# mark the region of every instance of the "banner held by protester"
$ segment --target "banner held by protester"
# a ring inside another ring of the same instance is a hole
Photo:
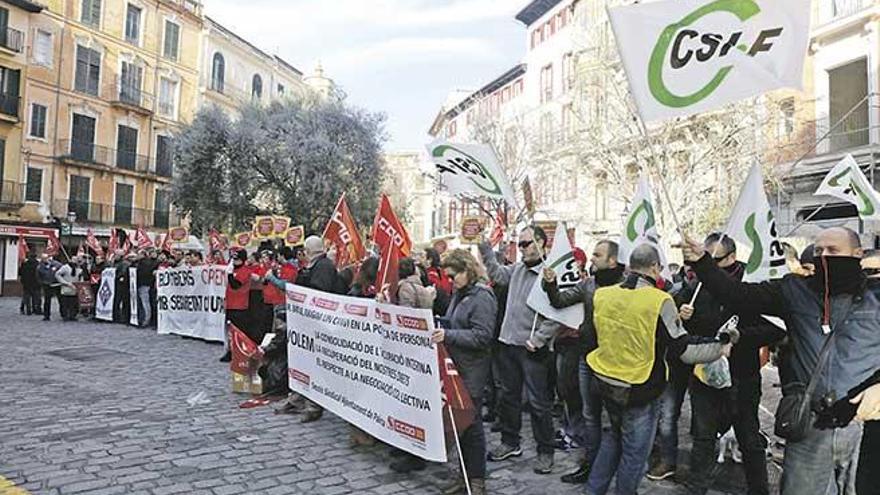
[[[174,334],[193,337],[211,341],[224,342],[226,323],[225,297],[227,280],[226,266],[207,266],[183,267],[162,269],[157,272],[158,302],[158,334]]]
[[[115,280],[116,272],[115,268],[107,268],[102,271],[100,284],[96,296],[96,319],[106,321],[113,321],[113,311],[115,295]]]
[[[544,266],[551,269],[555,272],[559,290],[564,291],[577,285],[580,280],[580,274],[579,267],[573,253],[573,247],[567,237],[558,236],[547,256]],[[569,328],[579,328],[584,319],[584,306],[579,304],[562,309],[553,308],[546,293],[541,286],[543,277],[538,277],[527,298],[526,304],[531,308],[545,317],[561,323]],[[566,232],[565,223],[560,222],[556,228],[556,232]]]
[[[287,317],[289,374],[291,391],[300,393],[381,441],[430,461],[446,462],[440,376],[437,348],[429,339],[435,327],[431,311],[383,304],[370,300],[330,294],[287,284]]]

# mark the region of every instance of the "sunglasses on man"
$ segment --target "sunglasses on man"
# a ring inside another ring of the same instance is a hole
[[[528,241],[522,241],[518,242],[518,247],[521,249],[526,249],[534,243],[534,241],[530,241],[532,240]]]

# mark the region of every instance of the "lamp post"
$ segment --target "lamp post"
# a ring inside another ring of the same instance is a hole
[[[66,219],[67,221],[66,225],[66,229],[64,229],[69,237],[72,237],[72,229],[75,222],[77,218],[77,215],[75,211],[68,211]],[[64,244],[64,240],[62,235],[62,248]]]

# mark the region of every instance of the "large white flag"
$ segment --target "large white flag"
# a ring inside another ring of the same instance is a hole
[[[633,95],[643,120],[653,121],[698,113],[782,87],[801,88],[804,62],[809,37],[811,0],[665,0],[621,6],[609,9],[609,15]]]
[[[814,195],[829,195],[844,200],[853,204],[857,207],[859,216],[864,220],[880,220],[880,194],[876,191],[855,161],[852,155],[848,154],[831,170],[820,185]]]
[[[634,196],[630,204],[627,217],[623,226],[623,232],[619,245],[619,260],[629,266],[629,259],[632,252],[636,247],[646,243],[653,245],[659,252],[663,271],[667,270],[667,258],[664,250],[660,244],[660,238],[657,228],[653,197],[647,177],[643,175],[639,180]]]
[[[512,187],[492,148],[483,144],[462,144],[439,140],[427,146],[428,152],[434,168],[443,183],[451,194],[496,199],[503,199],[508,205],[515,206],[516,202]]]
[[[556,271],[557,287],[561,291],[574,287],[580,280],[579,268],[573,254],[573,248],[567,235],[557,235],[550,252],[546,258],[546,266]],[[569,328],[578,328],[584,320],[584,308],[581,303],[564,309],[557,309],[553,308],[546,293],[541,286],[542,276],[535,281],[527,299],[528,306],[545,317],[561,323]],[[556,233],[566,233],[567,229],[564,223],[558,223]]]
[[[741,245],[750,247],[751,251],[745,270],[743,281],[754,282],[778,278],[788,273],[783,246],[777,238],[776,224],[764,189],[763,176],[759,165],[755,164],[750,171],[727,225],[725,234]]]
[[[96,319],[107,321],[113,321],[115,290],[115,278],[116,272],[115,268],[107,268],[102,271],[100,284],[95,298],[96,312]]]

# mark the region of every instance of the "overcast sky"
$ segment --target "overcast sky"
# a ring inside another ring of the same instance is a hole
[[[319,59],[325,68],[325,73],[345,90],[354,104],[387,114],[388,150],[418,149],[427,142],[427,130],[449,91],[456,88],[478,89],[520,61],[525,49],[525,27],[512,17],[528,2],[523,0],[203,0],[208,15],[267,52],[276,53],[306,74],[310,75]]]

